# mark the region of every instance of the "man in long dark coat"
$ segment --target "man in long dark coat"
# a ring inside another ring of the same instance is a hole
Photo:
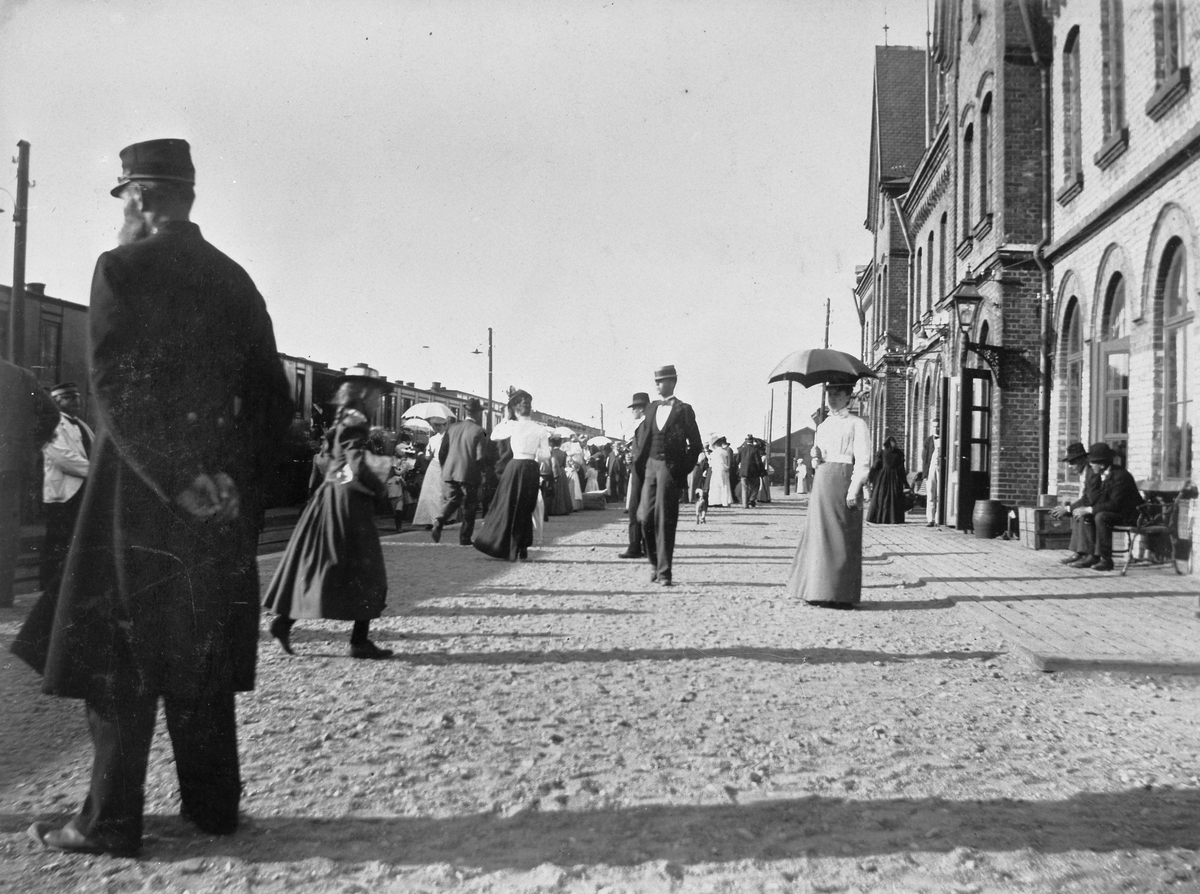
[[[655,374],[656,386],[661,399],[652,403],[648,409],[645,441],[638,450],[637,461],[645,466],[645,475],[638,514],[648,558],[653,567],[651,580],[670,587],[673,579],[672,563],[681,489],[685,486],[688,475],[696,464],[703,445],[692,407],[673,396],[677,379],[675,366],[669,365],[658,369]]]
[[[442,471],[443,487],[441,509],[434,521],[431,535],[434,542],[439,542],[445,524],[452,519],[461,507],[463,515],[459,536],[459,545],[470,545],[472,541],[484,466],[487,460],[488,434],[480,423],[482,408],[478,400],[472,397],[466,404],[466,418],[450,425],[444,434],[438,455]]]
[[[45,693],[85,700],[95,753],[90,791],[77,815],[59,830],[36,824],[29,832],[44,845],[59,850],[130,855],[140,851],[145,777],[159,698],[163,700],[179,780],[182,816],[209,834],[230,834],[237,828],[240,791],[234,692],[253,689],[260,609],[255,547],[263,513],[264,482],[293,412],[266,305],[245,270],[205,241],[189,219],[195,177],[187,142],[155,140],[122,150],[123,173],[113,195],[125,201],[121,246],[100,256],[93,279],[90,315],[90,366],[100,422],[91,472],[50,629],[37,629],[47,614],[33,612],[13,650],[44,672]]]

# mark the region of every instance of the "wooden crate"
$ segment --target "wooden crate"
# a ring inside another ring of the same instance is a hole
[[[1057,519],[1051,516],[1049,508],[1027,507],[1018,507],[1020,533],[1022,541],[1026,547],[1037,550],[1044,549],[1068,549],[1071,537],[1071,519],[1070,515]]]

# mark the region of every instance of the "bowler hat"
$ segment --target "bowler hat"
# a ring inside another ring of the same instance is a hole
[[[517,405],[526,400],[532,402],[532,397],[526,390],[518,389],[510,395],[507,406],[512,407]]]
[[[1087,457],[1088,461],[1103,464],[1112,464],[1115,454],[1111,447],[1106,442],[1098,442],[1091,445],[1088,450]]]
[[[647,407],[650,402],[649,396],[647,392],[638,392],[633,394],[631,403],[628,408]]]
[[[73,393],[78,394],[80,390],[75,382],[65,382],[54,385],[49,391],[52,397]]]
[[[1075,463],[1087,458],[1088,452],[1081,442],[1073,442],[1067,448],[1064,461],[1068,463]]]
[[[183,139],[166,138],[146,141],[130,145],[121,150],[122,173],[118,179],[118,186],[111,190],[110,195],[118,197],[130,181],[151,180],[180,182],[195,185],[195,171],[190,155],[190,145]]]
[[[472,415],[482,411],[482,406],[480,402],[477,398],[471,398],[466,402],[465,409],[468,415]]]
[[[655,372],[655,382],[669,378],[677,378],[677,373],[675,368],[673,365],[669,364],[658,368]]]

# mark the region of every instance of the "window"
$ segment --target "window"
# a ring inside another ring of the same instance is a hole
[[[1183,67],[1183,12],[1181,0],[1158,0],[1155,11],[1156,29],[1156,82],[1160,85]]]
[[[1083,442],[1082,428],[1083,416],[1082,396],[1083,392],[1083,329],[1079,304],[1076,296],[1069,298],[1064,325],[1063,356],[1063,408],[1065,439],[1067,443]]]
[[[947,242],[947,234],[948,216],[944,213],[940,219],[939,234],[939,276],[937,300],[941,301],[946,294],[947,266],[948,261]]]
[[[1062,56],[1063,152],[1063,187],[1058,196],[1059,201],[1064,203],[1074,197],[1082,187],[1082,142],[1079,31],[1076,26],[1067,36]]]
[[[992,212],[992,178],[990,144],[992,129],[991,117],[992,113],[992,97],[989,93],[982,102],[979,123],[979,212],[982,219]]]
[[[926,312],[931,312],[933,307],[934,258],[935,238],[931,228],[928,238],[926,256],[926,285],[925,306]]]
[[[1192,436],[1190,420],[1190,402],[1188,388],[1188,332],[1194,315],[1188,301],[1185,251],[1179,239],[1168,244],[1160,269],[1159,286],[1162,300],[1163,338],[1163,472],[1166,477],[1191,477]]]
[[[970,236],[972,227],[971,206],[972,193],[973,189],[972,168],[974,149],[974,136],[973,125],[968,125],[964,133],[961,165],[962,169],[962,238],[966,240]]]
[[[298,418],[302,418],[305,414],[307,406],[306,399],[306,383],[307,377],[305,371],[297,367],[295,377],[295,391],[294,396],[295,414]]]
[[[918,247],[917,251],[916,260],[914,271],[913,306],[913,322],[914,326],[921,313],[922,281],[923,248]]]
[[[1101,10],[1102,66],[1101,72],[1102,84],[1102,106],[1105,140],[1120,134],[1125,127],[1123,47],[1123,17],[1121,0],[1102,0]]]
[[[1100,419],[1102,428],[1100,439],[1107,442],[1123,457],[1128,439],[1129,377],[1129,325],[1123,276],[1117,272],[1110,280],[1105,299],[1100,359],[1101,393]]]

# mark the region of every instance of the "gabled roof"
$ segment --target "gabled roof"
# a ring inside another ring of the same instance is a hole
[[[872,120],[867,227],[873,229],[875,206],[881,186],[891,182],[905,182],[911,178],[925,149],[925,130],[926,52],[919,47],[876,47],[872,110]]]

